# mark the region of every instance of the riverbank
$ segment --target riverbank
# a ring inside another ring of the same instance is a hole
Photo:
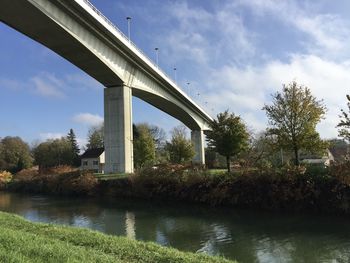
[[[261,209],[272,211],[310,212],[345,215],[350,214],[350,166],[346,165],[335,166],[328,170],[304,170],[287,168],[283,169],[262,171],[252,170],[234,174],[221,174],[215,175],[202,171],[191,171],[179,170],[175,171],[166,167],[155,170],[144,170],[138,174],[122,177],[112,180],[98,180],[93,174],[76,171],[53,172],[45,174],[19,174],[14,176],[11,182],[7,183],[5,187],[8,191],[39,193],[62,195],[78,195],[137,198],[210,204],[216,206],[229,206],[243,208]]]
[[[163,247],[154,243],[136,241],[124,237],[110,236],[91,230],[30,222],[16,215],[0,212],[0,261],[3,262],[92,262],[197,262],[234,262],[221,258],[185,252],[181,252],[175,249]]]

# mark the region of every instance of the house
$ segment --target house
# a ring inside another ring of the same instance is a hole
[[[104,173],[105,159],[105,155],[104,148],[97,148],[95,149],[89,149],[84,152],[81,156],[81,165],[80,169],[83,170],[90,170],[96,173]]]
[[[327,152],[322,156],[314,156],[310,155],[308,156],[304,156],[304,158],[301,158],[301,162],[306,164],[317,165],[321,165],[327,167],[333,162],[334,162],[334,158],[331,152],[327,148]]]

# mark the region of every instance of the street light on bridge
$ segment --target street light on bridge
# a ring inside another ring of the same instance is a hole
[[[157,69],[159,67],[158,62],[159,62],[158,60],[159,56],[158,58],[159,54],[158,55],[159,51],[159,48],[157,47],[155,48],[156,56],[156,61]]]
[[[177,68],[175,67],[173,68],[174,72],[174,78],[176,84],[177,82],[177,72],[176,74]]]
[[[127,21],[128,29],[128,37],[129,43],[131,41],[130,38],[130,31],[131,17],[126,17]]]

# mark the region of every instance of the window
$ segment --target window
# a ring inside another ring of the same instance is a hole
[[[100,163],[97,161],[93,161],[93,165],[98,165]]]
[[[82,164],[83,166],[87,166],[88,165],[88,161],[83,161]]]

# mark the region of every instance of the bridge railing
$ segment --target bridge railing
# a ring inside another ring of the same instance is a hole
[[[193,99],[184,92],[170,76],[166,73],[147,55],[120,30],[116,25],[112,22],[97,8],[88,0],[80,0],[85,3],[101,18],[110,26],[115,30],[116,30],[121,37],[143,56],[143,60],[144,58],[148,64],[149,63],[154,66],[157,71],[162,75],[167,78],[178,91],[190,101],[203,113],[209,117],[210,117]]]
[[[173,80],[169,75],[159,68],[159,66],[134,43],[112,22],[98,9],[88,0],[83,0],[92,10],[102,18],[107,23],[112,27],[131,45],[146,58],[148,62],[152,64],[158,70],[168,78],[181,90],[182,90]]]

